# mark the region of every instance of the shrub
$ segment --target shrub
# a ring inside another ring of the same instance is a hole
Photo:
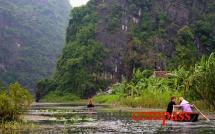
[[[119,95],[110,95],[106,94],[105,96],[104,94],[102,95],[96,96],[92,99],[97,103],[105,103],[110,104],[116,102],[118,102],[120,98]]]
[[[58,91],[53,91],[51,92],[45,96],[44,97],[42,100],[42,102],[69,102],[76,101],[80,100],[80,98],[71,93],[67,92],[63,93]]]
[[[199,97],[199,99],[202,99],[208,103],[206,104],[212,105],[215,109],[215,101],[214,97],[215,91],[215,81],[214,83],[215,77],[215,53],[212,53],[207,61],[204,57],[200,63],[201,64],[196,65],[194,73],[192,74],[190,84],[191,82],[191,87],[190,89],[194,96]]]
[[[19,115],[23,114],[23,112],[24,112],[30,108],[30,104],[32,103],[32,99],[33,100],[31,95],[26,89],[22,88],[20,84],[19,83],[15,83],[10,85],[8,90],[3,89],[3,90],[0,91],[0,110],[1,108],[0,115],[0,120],[1,122],[10,121],[18,120],[19,119]]]

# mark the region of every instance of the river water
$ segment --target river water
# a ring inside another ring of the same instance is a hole
[[[168,134],[176,133],[183,134],[204,134],[208,133],[211,134],[215,134],[215,120],[208,121],[201,120],[197,122],[179,122],[167,121],[166,126],[162,126],[162,121],[150,121],[134,122],[131,116],[131,112],[128,110],[125,112],[119,109],[114,109],[109,106],[103,105],[99,105],[92,109],[89,109],[85,106],[76,105],[68,104],[36,104],[32,108],[27,114],[25,118],[29,120],[38,126],[38,129],[21,131],[8,131],[8,133],[19,134],[52,134],[83,134],[87,133],[92,134],[90,133],[105,134],[117,134],[124,133],[133,134],[142,133],[151,134],[149,133]]]

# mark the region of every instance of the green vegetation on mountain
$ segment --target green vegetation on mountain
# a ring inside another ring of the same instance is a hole
[[[100,73],[102,72],[103,66],[102,62],[105,56],[105,52],[100,42],[95,40],[95,33],[97,21],[97,16],[95,11],[93,11],[93,4],[89,4],[89,6],[87,7],[74,8],[71,13],[71,18],[69,23],[69,27],[67,29],[67,43],[57,63],[57,69],[52,79],[54,80],[43,80],[38,83],[38,89],[37,93],[42,93],[42,97],[45,91],[58,90],[63,94],[63,92],[67,92],[72,93],[80,97],[87,97],[96,93],[106,83],[100,77]],[[50,83],[46,81],[51,81]]]
[[[209,94],[215,90],[211,82],[203,84],[205,78],[210,76],[203,70],[199,70],[194,65],[206,67],[209,61],[214,63],[213,58],[209,58],[207,62],[198,64],[203,56],[207,58],[211,55],[213,57],[215,38],[215,33],[214,29],[215,23],[215,1],[211,0],[201,1],[203,0],[191,1],[147,0],[101,1],[91,0],[87,5],[72,9],[70,21],[67,32],[66,44],[58,61],[56,70],[53,76],[49,79],[41,80],[38,84],[38,94],[39,98],[55,91],[64,94],[68,93],[83,98],[90,97],[99,91],[113,90],[113,93],[107,96],[98,96],[94,98],[98,101],[103,102],[121,101],[125,104],[135,106],[141,105],[144,106],[156,106],[161,107],[165,105],[171,95],[184,96],[193,101],[208,102],[208,104],[214,106]],[[155,70],[169,71],[172,75],[162,78],[155,78],[150,75]],[[208,85],[208,88],[204,90],[201,89],[203,85]],[[198,83],[196,88],[191,83]],[[201,74],[195,75],[198,71]],[[207,69],[209,72],[214,70]],[[208,92],[203,96],[199,96],[205,93]]]
[[[130,34],[131,37],[130,46],[132,48],[129,56],[127,63],[131,65],[130,63],[133,62],[133,64],[129,71],[131,71],[135,68],[156,69],[171,70],[181,65],[188,68],[196,63],[200,60],[202,55],[208,55],[215,50],[213,45],[215,40],[214,32],[215,16],[214,12],[215,8],[214,5],[214,1],[210,0],[203,1],[199,0],[194,2],[187,2],[183,1],[179,2],[177,6],[169,7],[174,9],[172,10],[178,13],[174,19],[173,16],[173,12],[170,12],[168,8],[163,8],[159,6],[168,6],[171,2],[162,3],[162,5],[158,6],[159,2],[155,0],[149,1],[137,1],[130,1],[130,9],[136,9],[135,17],[139,22],[136,24],[131,23]],[[186,6],[192,6],[189,11],[185,11]],[[204,7],[194,6],[198,4],[207,5]],[[178,3],[177,2],[172,2],[173,5]],[[142,14],[138,14],[138,9],[139,11]],[[184,12],[185,16],[181,16]],[[182,7],[182,10],[177,9]]]
[[[31,89],[35,87],[37,80],[50,75],[53,71],[56,65],[55,61],[61,50],[64,44],[65,32],[66,26],[68,23],[70,6],[67,0],[4,0],[0,0],[0,79],[3,83],[8,84],[12,82],[19,81],[22,85]]]

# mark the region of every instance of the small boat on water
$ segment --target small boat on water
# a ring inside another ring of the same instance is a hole
[[[191,112],[193,113],[190,113],[190,120],[187,121],[189,122],[194,122],[198,121],[199,113],[195,112]]]
[[[199,113],[197,112],[191,112],[193,113],[189,113],[188,116],[184,114],[187,114],[185,113],[181,114],[177,114],[176,117],[177,119],[179,119],[174,121],[185,122],[194,122],[198,121]],[[181,118],[182,115],[184,118]]]
[[[94,107],[94,105],[92,104],[88,104],[87,107],[90,108]]]
[[[94,107],[94,104],[93,104],[91,99],[90,99],[88,104],[87,107],[88,108],[90,108]]]

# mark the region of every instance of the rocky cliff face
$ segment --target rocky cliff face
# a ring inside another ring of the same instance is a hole
[[[180,66],[184,66],[187,70],[196,63],[204,55],[208,55],[215,50],[214,46],[215,42],[214,30],[215,24],[215,0],[90,0],[86,6],[72,9],[68,28],[67,29],[66,44],[58,61],[56,71],[52,78],[43,80],[39,82],[38,93],[45,91],[42,96],[55,89],[59,91],[69,92],[84,98],[95,94],[100,89],[105,90],[108,86],[121,80],[126,77],[128,80],[132,78],[134,69],[147,70],[144,72],[152,72],[154,69],[159,71],[172,70]]]
[[[129,40],[128,31],[129,16],[130,15],[125,12],[126,10],[128,5],[127,1],[123,0],[116,1],[112,0],[106,1],[97,0],[96,3],[97,3],[97,7],[96,11],[98,14],[99,21],[96,30],[96,40],[97,40],[103,44],[106,49],[108,53],[108,57],[105,61],[105,72],[108,76],[109,77],[113,77],[118,78],[119,75],[122,74],[123,56],[127,45]],[[111,20],[113,16],[116,20],[116,22],[112,22],[115,24],[110,24],[112,20]],[[109,28],[113,25],[112,29]]]
[[[213,29],[207,34],[214,35],[214,21],[215,1],[211,0],[161,0],[139,0],[135,1],[129,0],[94,0],[96,7],[95,9],[99,18],[96,30],[96,39],[102,43],[108,52],[108,58],[105,59],[105,72],[109,77],[118,79],[127,72],[132,72],[133,69],[140,67],[144,69],[151,69],[164,70],[168,68],[169,61],[171,60],[176,50],[177,35],[181,29],[186,26],[191,27],[191,31],[193,35],[192,43],[192,47],[197,49],[197,57],[207,53],[207,47],[204,46],[203,40],[199,39],[202,33],[198,29],[197,23],[203,23],[199,21],[208,21],[209,25],[209,29]],[[199,27],[205,28],[204,24]],[[212,42],[210,47],[214,48]]]
[[[36,81],[41,78],[49,75],[53,71],[55,64],[56,58],[60,52],[62,47],[64,43],[64,35],[68,19],[70,8],[68,1],[64,0],[61,1],[55,0],[0,0],[0,80],[6,83],[17,81],[21,82],[25,86],[30,88],[34,87]]]

